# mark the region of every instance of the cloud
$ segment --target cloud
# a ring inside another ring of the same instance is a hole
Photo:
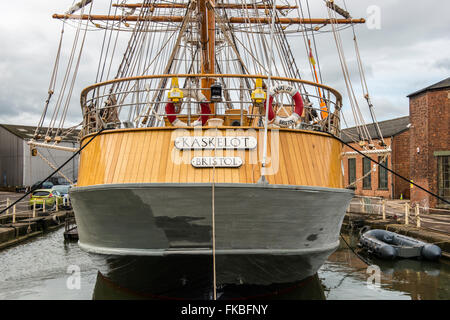
[[[408,94],[448,77],[450,66],[448,55],[450,51],[450,37],[448,31],[448,12],[450,12],[450,1],[433,0],[408,2],[397,0],[380,0],[375,3],[380,8],[381,30],[369,29],[363,25],[355,26],[360,51],[370,92],[378,120],[384,120],[408,114]],[[62,23],[51,18],[52,13],[64,13],[72,4],[72,0],[61,1],[41,0],[39,1],[27,1],[5,2],[2,6],[2,18],[0,22],[2,50],[0,52],[0,123],[21,123],[36,126],[45,103]],[[324,83],[338,89],[344,96],[344,115],[348,121],[349,125],[353,124],[347,93],[332,33],[320,33],[315,38],[319,52],[317,59],[320,63]],[[94,82],[102,37],[102,33],[89,32],[80,67],[78,81],[75,85],[67,118],[67,125],[72,125],[81,121],[79,95],[82,89]],[[342,32],[345,54],[355,91],[367,122],[370,122],[367,105],[362,95],[354,47],[352,29],[348,28]],[[287,36],[303,77],[309,80],[313,80],[308,63],[302,35],[297,34]],[[354,18],[367,17],[367,8],[374,4],[374,0],[347,1],[348,9]],[[64,45],[58,77],[60,82],[64,74],[63,62],[67,61],[70,53],[70,41],[74,34],[74,28],[65,26]],[[311,17],[327,17],[322,1],[310,1]],[[96,12],[107,13],[106,2],[95,3]],[[52,98],[51,108],[57,99],[57,91]],[[117,56],[120,60],[123,51],[117,49]],[[339,6],[344,7],[343,1],[336,1]]]

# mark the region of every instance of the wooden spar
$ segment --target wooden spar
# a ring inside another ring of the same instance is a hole
[[[178,3],[168,4],[169,3],[164,4],[158,3],[160,4],[150,4],[136,3],[134,4],[113,4],[112,7],[131,8],[139,8],[143,7],[160,8],[187,8],[187,4],[182,4]],[[253,5],[242,3],[244,4],[225,4],[215,4],[215,8],[220,9],[267,9],[271,6],[261,5]],[[276,8],[278,10],[282,10],[295,9],[299,6],[281,5],[277,5]]]
[[[275,23],[288,24],[332,24],[330,23],[339,24],[350,24],[365,23],[365,19],[361,18],[362,19],[314,19],[292,18],[277,18]],[[252,23],[271,24],[271,18],[249,17],[251,18],[243,17],[232,17],[228,19],[230,23]]]
[[[208,4],[206,0],[202,0],[198,2],[198,12],[200,19],[200,38],[202,54],[201,55],[201,74],[215,74],[215,16],[213,9],[208,7],[214,6],[214,0],[210,0]],[[210,78],[201,78],[201,88],[210,88],[214,80]],[[210,90],[202,90],[202,92],[209,101],[210,99]],[[214,106],[212,103],[210,106],[212,114],[214,112]]]
[[[215,68],[215,35],[216,29],[215,14],[214,10],[215,0],[207,0],[206,6],[207,8],[208,30],[208,64],[209,68],[207,69],[205,73],[214,74],[216,73]],[[209,89],[216,79],[210,78],[207,80],[206,87]],[[211,91],[207,89],[207,94],[206,96],[209,101],[211,97]],[[215,113],[215,108],[214,104],[211,104],[210,107],[213,114]]]
[[[51,17],[58,19],[92,20],[115,21],[142,21],[165,22],[183,22],[183,16],[131,16],[109,15],[77,15],[55,14]],[[278,18],[276,22],[282,24],[332,24],[330,23],[339,24],[358,24],[365,23],[365,18],[357,19],[314,19],[292,18]],[[270,18],[246,17],[231,17],[227,22],[234,23],[251,23],[270,24]]]
[[[85,0],[84,2],[82,1],[79,2],[70,8],[69,9],[66,13],[67,14],[72,14],[77,11],[86,6],[92,2],[92,0]]]
[[[64,146],[55,145],[51,145],[43,143],[39,143],[32,141],[30,141],[26,143],[31,146],[40,147],[49,149],[53,149],[58,150],[70,152],[76,152],[80,149],[77,148],[63,147]]]

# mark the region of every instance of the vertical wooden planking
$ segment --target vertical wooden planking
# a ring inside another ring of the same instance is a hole
[[[298,174],[295,170],[298,170],[295,165],[295,156],[292,151],[294,151],[290,147],[287,137],[290,134],[287,132],[280,132],[280,146],[279,148],[283,158],[283,162],[280,162],[280,168],[282,176],[283,184],[296,185],[296,178]]]
[[[308,135],[308,139],[310,140],[310,145],[312,150],[313,162],[315,166],[316,177],[319,179],[318,186],[322,186],[326,185],[325,182],[327,178],[325,172],[327,169],[324,159],[326,157],[326,153],[324,153],[325,148],[324,147],[322,136],[312,135]]]
[[[122,143],[124,139],[124,135],[120,134],[114,135],[116,134],[111,134],[111,137],[114,137],[115,143],[114,142],[114,147],[115,148],[110,151],[114,154],[113,156],[111,165],[110,170],[107,175],[107,183],[113,183],[115,182],[114,177],[114,175],[117,169],[117,165],[119,157],[121,153],[120,151],[122,146]]]
[[[318,186],[318,184],[319,186],[316,169],[315,171],[316,166],[314,165],[314,161],[311,154],[310,145],[308,140],[309,136],[309,135],[304,134],[300,134],[298,138],[301,142],[302,140],[302,145],[303,151],[302,158],[305,159],[306,170],[310,173],[310,179],[311,179],[307,185]]]
[[[107,143],[106,148],[107,156],[104,175],[102,183],[105,184],[107,183],[108,179],[109,172],[111,171],[111,166],[114,155],[115,154],[114,149],[114,144],[118,136],[117,135],[113,135],[109,136],[105,135],[107,138]]]
[[[135,151],[136,153],[132,176],[131,179],[134,183],[140,182],[141,178],[140,177],[143,171],[143,168],[141,168],[141,163],[144,158],[144,162],[147,152],[146,148],[144,147],[145,143],[145,140],[147,135],[145,131],[141,131],[143,132],[139,132],[139,133],[136,137],[137,142]]]
[[[162,156],[163,140],[163,132],[161,131],[155,131],[154,134],[154,138],[152,139],[156,140],[156,144],[155,146],[152,167],[149,177],[149,182],[156,183],[154,182],[159,182],[159,170]]]
[[[108,132],[100,136],[87,147],[81,154],[78,186],[108,183],[143,182],[192,182],[203,183],[212,181],[212,168],[195,169],[190,163],[190,159],[195,155],[193,151],[182,152],[174,149],[173,139],[179,135],[194,134],[193,130],[177,133],[172,130],[162,129],[147,130]],[[341,148],[340,143],[331,138],[318,134],[299,131],[279,130],[279,165],[278,172],[267,177],[270,183],[277,184],[302,185],[309,185],[329,187],[342,187],[342,179],[340,157]],[[217,150],[216,156],[240,156],[245,163],[239,168],[216,168],[215,176],[216,182],[239,183],[256,183],[260,176],[260,157],[262,153],[262,137],[254,131],[229,129],[228,134],[232,136],[256,136],[259,150]],[[276,149],[269,130],[268,156],[274,159]],[[213,156],[212,151],[196,151],[200,156]],[[172,161],[172,155],[183,157],[186,163]],[[225,130],[218,130],[222,136],[227,133]],[[202,135],[214,135],[208,131]],[[268,164],[273,167],[273,162]]]
[[[96,176],[96,168],[97,170],[99,160],[103,153],[100,146],[102,139],[100,139],[104,136],[99,136],[93,141],[92,142],[88,147],[92,147],[90,149],[91,156],[90,154],[90,159],[91,163],[90,168],[91,169],[88,180],[90,185],[94,185],[99,183],[95,180]]]
[[[334,174],[331,170],[331,166],[333,161],[336,161],[336,159],[330,152],[332,148],[331,142],[329,139],[325,139],[321,137],[321,153],[323,156],[321,157],[321,161],[323,168],[324,177],[324,181],[323,184],[325,185],[329,185],[331,186],[335,184],[334,178]]]
[[[178,137],[183,136],[183,132],[176,129],[172,135],[170,143],[170,156],[168,160],[172,162],[175,161],[173,164],[173,168],[171,177],[168,177],[168,181],[173,182],[180,182],[180,173],[182,165],[182,151],[179,150],[175,148],[174,143],[175,139]]]
[[[137,159],[139,152],[138,153],[137,148],[140,138],[140,136],[141,132],[138,132],[132,136],[132,139],[130,145],[130,152],[129,154],[130,156],[127,162],[125,178],[121,181],[123,182],[130,183],[134,183],[134,176],[137,175],[137,171],[138,169],[136,165]]]
[[[174,156],[174,141],[177,135],[178,135],[178,131],[175,130],[170,133],[168,143],[166,147],[168,151],[166,158],[166,170],[164,182],[179,182],[173,180],[174,172],[177,165],[176,166],[173,158]]]
[[[154,182],[152,180],[152,170],[155,159],[158,153],[157,150],[156,146],[157,142],[158,131],[148,131],[147,133],[149,137],[148,138],[148,148],[149,152],[147,154],[146,160],[144,166],[143,181],[146,183]]]
[[[306,173],[304,167],[303,160],[301,156],[299,144],[296,135],[290,134],[287,135],[287,139],[289,142],[289,144],[291,152],[291,160],[293,161],[293,165],[297,168],[298,175],[296,177],[296,185],[306,185],[307,183],[307,178]]]
[[[151,138],[151,132],[146,131],[148,132],[144,132],[145,134],[143,141],[143,145],[141,153],[142,153],[142,156],[139,163],[139,171],[137,179],[136,177],[136,182],[140,183],[144,183],[147,180],[145,176],[146,166],[147,161],[150,156],[150,153],[152,153],[152,149],[149,148],[149,146]]]
[[[161,160],[160,162],[158,175],[157,182],[164,182],[167,168],[168,157],[169,153],[169,148],[171,135],[171,131],[167,131],[169,132],[159,132],[163,134],[161,138],[162,142],[161,155]]]
[[[292,134],[282,132],[281,136],[283,140],[283,145],[286,151],[286,161],[287,161],[291,164],[290,166],[291,168],[289,172],[288,170],[288,176],[289,184],[294,185],[301,185],[301,176],[297,161],[297,159],[294,146],[293,146],[291,138]]]
[[[118,149],[119,155],[118,160],[115,172],[114,171],[113,183],[120,183],[121,179],[122,169],[123,168],[125,167],[124,162],[126,163],[126,162],[128,158],[127,150],[130,137],[131,137],[131,133],[128,132],[123,134],[123,140],[121,144],[119,151]]]

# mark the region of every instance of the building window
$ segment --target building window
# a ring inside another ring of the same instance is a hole
[[[350,185],[356,181],[356,160],[355,158],[351,158],[349,159],[348,160],[348,184]]]
[[[439,196],[445,199],[450,201],[450,156],[439,156],[437,157],[438,163],[438,192]],[[440,203],[444,204],[444,202],[440,200]]]
[[[379,167],[378,174],[378,188],[380,189],[387,190],[388,188],[388,171],[384,168],[380,166],[377,167]],[[382,163],[383,157],[384,156],[380,156],[379,158],[378,156],[378,162],[388,168],[388,159],[386,156],[386,158]]]
[[[362,171],[363,176],[365,176],[363,180],[363,189],[367,189],[371,190],[372,189],[371,182],[371,160],[367,158],[363,158],[362,160],[363,162],[362,163],[363,173]]]

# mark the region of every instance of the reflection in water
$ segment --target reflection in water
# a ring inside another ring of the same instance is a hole
[[[79,249],[77,243],[64,243],[62,229],[8,249],[0,251],[0,264],[2,268],[0,275],[0,299],[107,299],[111,298],[130,299],[156,299],[150,294],[176,298],[194,298],[194,291],[196,299],[211,299],[211,290],[200,290],[193,285],[203,277],[209,284],[212,278],[203,276],[211,273],[211,264],[193,264],[189,259],[173,267],[169,272],[178,274],[178,280],[167,283],[161,280],[161,275],[165,269],[160,265],[156,264],[151,267],[141,269],[115,263],[111,259],[108,264],[101,263]],[[417,260],[405,260],[387,261],[366,257],[381,268],[381,287],[373,289],[366,285],[368,275],[366,272],[367,266],[343,244],[340,248],[330,256],[316,276],[301,282],[290,281],[278,286],[263,285],[246,286],[238,284],[218,287],[219,299],[242,299],[248,297],[260,299],[353,299],[450,299],[450,266],[444,259],[436,263]],[[81,271],[81,288],[77,290],[69,290],[66,285],[69,275],[67,271],[69,265],[78,265]],[[189,265],[198,272],[199,279],[183,277],[183,271]],[[122,274],[127,286],[121,286],[111,280],[110,273]],[[171,292],[166,287],[173,284],[189,289],[184,292]],[[356,249],[357,236],[353,236],[346,240]],[[140,286],[146,290],[136,291]],[[147,279],[153,279],[149,284]]]
[[[410,293],[412,299],[417,300],[423,300],[448,299],[450,284],[450,274],[448,271],[448,267],[439,263],[420,260],[408,259],[402,259],[394,261],[382,261],[376,260],[375,263],[379,263],[382,274],[382,282],[391,289]],[[443,273],[441,277],[441,268]]]
[[[407,297],[414,300],[429,299],[449,299],[450,295],[450,268],[448,262],[444,260],[437,262],[415,259],[407,259],[385,260],[380,259],[375,256],[369,255],[363,250],[356,251],[372,264],[379,267],[381,272],[380,276],[381,284],[380,289],[385,290],[385,294],[389,294],[392,298],[403,298]],[[330,256],[322,271],[328,268],[335,272],[339,271],[346,274],[340,282],[345,282],[345,278],[350,278],[354,280],[366,282],[368,277],[367,268],[366,264],[341,243],[341,247],[334,254]],[[346,240],[353,248],[357,248],[358,238],[358,234],[345,235]],[[362,292],[367,294],[367,298],[372,299],[380,298],[385,299],[385,295],[379,292],[379,297],[372,295],[375,291],[365,288]]]
[[[323,288],[317,274],[297,283],[267,286],[245,285],[235,285],[223,286],[217,290],[217,294],[218,300],[238,300],[255,299],[262,300],[266,299],[273,300],[325,300]],[[110,279],[105,277],[100,271],[98,273],[92,299],[97,300],[109,300],[113,299],[118,300],[122,299],[126,300],[130,299],[135,300],[141,299],[162,300],[170,299],[177,300],[194,299],[194,292],[185,290],[173,291],[172,296],[151,294],[151,291],[138,291],[119,285]],[[204,292],[204,299],[212,299],[212,291]]]
[[[154,299],[194,299],[207,300],[213,298],[213,287],[212,260],[210,256],[205,255],[191,256],[142,257],[107,256],[105,267],[98,274],[93,299],[107,299],[112,296],[118,298],[123,296],[126,300],[131,297]],[[288,282],[278,281],[286,278],[286,274],[291,275],[296,273],[289,270],[294,266],[300,267],[305,260],[292,257],[291,265],[286,263],[286,258],[270,256],[245,256],[240,255],[232,256],[218,256],[216,265],[217,275],[217,293],[219,299],[246,299],[250,298],[267,299],[324,299],[323,289],[316,274],[302,281]],[[101,256],[92,255],[93,259],[105,259]],[[286,265],[282,268],[282,262]],[[258,271],[255,266],[259,267]]]

